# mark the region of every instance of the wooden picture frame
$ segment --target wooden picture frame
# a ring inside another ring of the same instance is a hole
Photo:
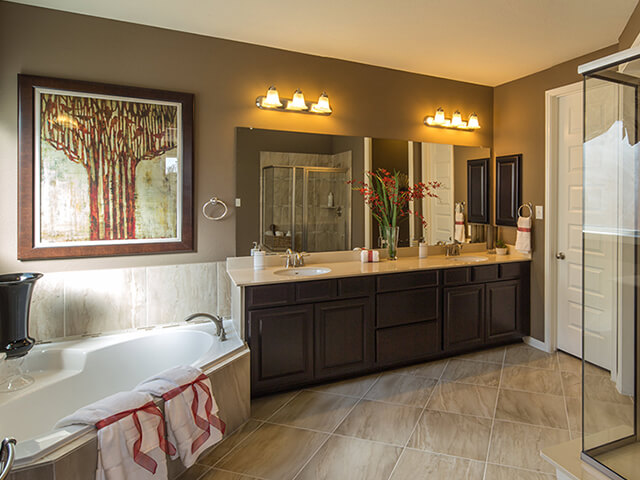
[[[521,204],[521,172],[522,154],[516,154],[496,157],[496,211],[495,224],[501,226],[517,226],[517,215],[518,209]]]
[[[193,94],[18,74],[18,150],[19,156],[18,201],[18,260],[26,260],[187,252],[194,251],[193,182]]]

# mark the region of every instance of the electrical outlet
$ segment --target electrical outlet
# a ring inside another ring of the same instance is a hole
[[[536,206],[535,207],[535,213],[536,219],[543,219],[543,206],[539,205],[538,205]]]
[[[241,207],[241,198],[236,198],[235,201],[235,207]]]

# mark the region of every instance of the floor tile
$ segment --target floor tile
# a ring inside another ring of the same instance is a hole
[[[340,425],[335,433],[350,436],[396,445],[404,447],[412,432],[421,414],[422,409],[406,406],[362,400],[360,402]]]
[[[599,401],[588,397],[585,401],[584,416],[584,428],[588,434],[593,434],[625,425],[633,427],[634,421],[634,405]],[[570,408],[578,412],[570,411],[570,420],[572,413],[578,422],[581,418],[580,406],[581,404],[580,399],[574,398]],[[580,423],[576,422],[576,426],[571,429],[581,431],[581,427]]]
[[[585,396],[590,399],[599,401],[623,404],[630,404],[633,402],[631,397],[622,394],[617,390],[616,385],[608,376],[585,375],[584,382]]]
[[[555,480],[556,476],[553,474],[548,474],[498,465],[488,464],[484,480]]]
[[[501,365],[483,362],[469,361],[463,360],[451,359],[447,365],[442,375],[442,380],[454,381],[458,382],[475,384],[498,387],[500,379]]]
[[[251,418],[262,420],[265,420],[300,392],[296,391],[291,391],[293,392],[288,392],[252,399],[251,404]]]
[[[313,457],[296,478],[296,480],[335,480],[339,479],[358,480],[387,480],[401,453],[401,448],[381,444],[359,439],[332,436]]]
[[[478,385],[455,383],[439,383],[435,389],[428,403],[427,408],[435,410],[493,418],[498,392],[498,388]]]
[[[483,461],[486,457],[492,423],[490,419],[426,410],[417,425],[416,429],[409,442],[409,447],[432,452],[458,456]]]
[[[310,387],[310,390],[356,397],[360,398],[366,393],[379,377],[379,373],[378,374],[370,375],[327,384]]]
[[[390,479],[393,480],[482,480],[484,471],[484,463],[478,462],[463,458],[440,455],[416,450],[407,449],[403,453]]]
[[[561,379],[563,387],[564,395],[568,397],[582,397],[582,379],[581,374],[563,371],[561,374]]]
[[[262,422],[250,419],[229,436],[215,446],[215,448],[198,460],[198,463],[213,466],[223,457],[244,440],[260,426]]]
[[[471,360],[478,361],[501,364],[503,363],[504,355],[506,348],[504,347],[497,347],[499,348],[494,348],[466,354],[455,357],[458,359]]]
[[[203,465],[195,464],[178,477],[178,480],[196,480],[200,479],[205,472],[209,471],[211,467]]]
[[[274,423],[328,432],[332,432],[341,421],[358,401],[357,398],[312,391],[303,391],[278,411],[269,419],[269,423]]]
[[[212,469],[203,476],[197,480],[253,480],[252,477],[246,476],[241,474],[235,473],[214,469]]]
[[[216,466],[220,469],[259,477],[271,480],[282,480],[291,479],[327,438],[328,434],[320,433],[283,426],[264,424]]]
[[[541,393],[559,395],[563,395],[563,390],[560,372],[552,370],[533,368],[517,365],[509,365],[504,367],[501,383],[501,387],[512,389]]]
[[[365,396],[366,399],[370,399],[419,407],[424,407],[438,381],[434,379],[406,375],[392,374],[387,374],[381,376]]]
[[[566,404],[569,423],[569,428],[571,431],[582,432],[582,402],[580,398],[574,397],[566,397],[565,400]]]
[[[560,370],[578,374],[581,374],[582,370],[582,361],[581,359],[565,353],[561,351],[557,351],[557,357],[558,361]]]
[[[424,377],[428,378],[439,379],[449,360],[441,360],[414,365],[391,371],[391,373],[397,373]]]
[[[547,353],[522,343],[520,344],[512,345],[507,347],[505,359],[505,364],[514,365],[524,365],[535,368],[542,368],[554,370],[559,368],[555,353]]]
[[[564,400],[562,396],[549,395],[501,389],[499,394],[496,412],[496,419],[506,420],[556,428],[568,429],[568,423]]]
[[[555,472],[554,467],[540,456],[540,450],[545,447],[565,442],[570,439],[568,430],[564,430],[507,422],[496,420],[494,424],[488,460],[492,463],[551,473]]]

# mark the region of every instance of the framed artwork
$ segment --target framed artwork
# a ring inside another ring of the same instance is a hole
[[[19,75],[19,143],[18,260],[181,252],[194,250],[193,216],[193,94],[182,93],[25,75]]]

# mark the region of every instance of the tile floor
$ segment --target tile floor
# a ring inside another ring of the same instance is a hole
[[[461,356],[258,399],[252,401],[252,418],[182,476],[180,480],[310,480],[416,480],[420,479],[439,480],[545,480],[555,478],[552,467],[539,456],[540,448],[566,441],[580,435],[580,385],[575,376],[580,374],[581,365],[577,359],[561,353],[548,354],[521,344]],[[593,377],[603,374],[594,370]]]

